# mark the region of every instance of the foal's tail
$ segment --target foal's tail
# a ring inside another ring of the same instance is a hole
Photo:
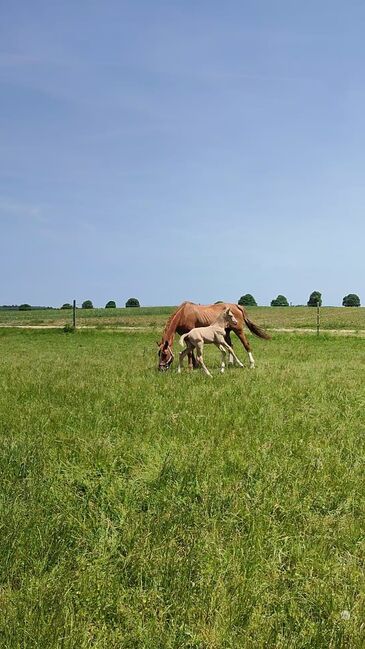
[[[255,335],[261,338],[269,340],[271,337],[266,331],[254,323],[255,322],[250,321],[245,310],[241,305],[237,305],[238,307],[242,312],[244,321],[249,330]]]
[[[187,336],[189,332],[188,332],[184,334],[180,337],[179,344],[182,346],[180,347],[184,347],[184,340],[186,336]]]

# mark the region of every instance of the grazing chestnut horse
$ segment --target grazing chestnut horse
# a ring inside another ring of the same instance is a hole
[[[237,325],[237,320],[233,315],[231,310],[228,308],[219,314],[215,322],[207,327],[198,327],[183,335],[180,339],[180,346],[186,345],[185,349],[179,354],[179,360],[178,373],[181,373],[183,359],[187,354],[195,349],[197,353],[197,361],[208,376],[212,378],[212,375],[204,363],[203,354],[203,350],[204,344],[215,344],[222,353],[221,370],[222,374],[225,370],[225,360],[227,352],[229,352],[241,368],[243,365],[234,352],[232,348],[226,341],[226,327]]]
[[[233,331],[241,341],[249,357],[250,368],[254,368],[254,360],[251,352],[251,348],[243,329],[245,324],[250,331],[260,338],[269,339],[270,337],[266,332],[254,323],[250,321],[244,308],[239,305],[227,303],[222,303],[210,305],[198,305],[191,302],[183,302],[169,318],[165,326],[161,342],[159,344],[159,362],[158,366],[159,370],[164,371],[169,370],[174,358],[172,347],[176,332],[180,335],[187,333],[195,327],[208,326],[214,322],[222,311],[229,308],[237,322],[235,325],[230,324],[226,331],[226,342],[232,347],[230,333]],[[192,353],[189,353],[189,367],[196,366],[196,361]]]

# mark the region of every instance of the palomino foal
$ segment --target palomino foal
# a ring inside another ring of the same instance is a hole
[[[178,373],[181,373],[182,364],[184,357],[195,349],[197,354],[197,361],[201,366],[206,374],[211,377],[213,376],[209,371],[204,363],[203,356],[203,351],[204,343],[208,344],[212,343],[216,345],[222,353],[221,372],[223,373],[225,369],[225,360],[227,352],[232,355],[238,365],[243,368],[243,365],[236,355],[232,347],[225,341],[226,331],[226,327],[232,325],[236,325],[237,321],[230,309],[228,307],[220,314],[215,322],[211,326],[193,328],[192,330],[180,337],[180,346],[186,345],[185,349],[179,353],[179,362]]]

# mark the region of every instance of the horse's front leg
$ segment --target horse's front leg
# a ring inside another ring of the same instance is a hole
[[[188,354],[188,366],[189,370],[193,370],[194,368],[194,355],[192,351],[189,351]]]

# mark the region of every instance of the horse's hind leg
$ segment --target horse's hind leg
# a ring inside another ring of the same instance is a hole
[[[196,357],[194,353],[194,351],[192,351],[192,361],[193,369],[197,369],[199,367]]]
[[[198,367],[197,361],[195,357],[194,352],[192,349],[188,354],[188,366],[190,370],[195,369]]]
[[[250,344],[246,337],[246,336],[242,329],[235,329],[234,331],[235,333],[241,341],[248,355],[249,359],[250,368],[254,368],[255,367],[255,363],[251,350]]]

